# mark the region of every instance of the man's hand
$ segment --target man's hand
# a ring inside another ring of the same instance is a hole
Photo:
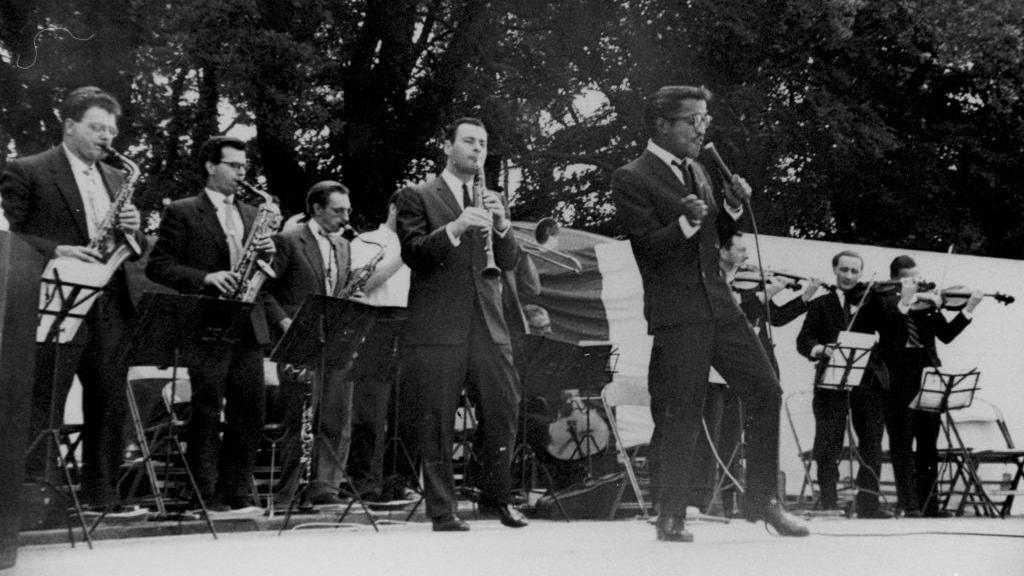
[[[259,255],[265,258],[272,256],[276,253],[276,246],[270,236],[260,236],[256,238],[255,237],[253,245]]]
[[[690,194],[680,200],[683,207],[683,211],[690,224],[694,226],[700,225],[704,218],[707,216],[708,208],[706,203],[693,194]]]
[[[766,276],[766,287],[765,291],[767,294],[767,298],[770,300],[780,292],[786,289],[787,283],[779,277],[773,276]]]
[[[137,208],[132,203],[127,203],[122,206],[117,218],[118,225],[124,230],[134,232],[139,230],[141,226],[141,215]]]
[[[55,249],[55,256],[60,257],[66,257],[87,262],[100,263],[101,254],[96,250],[85,246],[59,245]]]
[[[983,300],[984,296],[984,292],[977,289],[972,291],[971,295],[968,300],[965,306],[964,310],[969,313],[972,313],[979,303]]]
[[[493,219],[491,213],[485,209],[472,206],[464,208],[464,209],[457,219],[450,223],[452,234],[457,237],[461,237],[465,232],[471,228],[485,230],[491,228],[493,224]]]
[[[832,344],[825,344],[819,354],[819,358],[824,359],[830,359],[834,353],[837,347],[833,342]]]
[[[810,301],[823,283],[822,279],[815,277],[811,277],[801,296],[805,303]]]
[[[204,284],[208,286],[212,286],[224,294],[228,294],[235,291],[238,287],[240,280],[239,275],[232,271],[220,271],[209,273],[204,277]]]
[[[505,230],[508,225],[507,217],[504,205],[496,192],[485,190],[483,196],[483,207],[491,214],[494,228],[498,230]]]
[[[735,208],[741,208],[745,202],[749,201],[752,195],[752,189],[745,179],[738,175],[734,174],[730,183],[728,182],[724,188],[724,193],[729,204]]]
[[[287,332],[292,324],[292,320],[290,317],[286,317],[279,320],[278,325],[283,332]]]

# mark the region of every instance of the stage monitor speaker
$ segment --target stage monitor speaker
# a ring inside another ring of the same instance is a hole
[[[20,520],[20,505],[33,379],[39,279],[44,263],[38,252],[12,233],[0,230],[0,569],[13,566],[16,558]]]

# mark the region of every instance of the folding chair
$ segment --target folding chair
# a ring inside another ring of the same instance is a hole
[[[1024,475],[1024,450],[1016,448],[1000,409],[992,403],[976,396],[970,408],[952,413],[959,438],[970,451],[970,461],[965,463],[974,467],[975,477],[979,479],[981,489],[985,494],[987,502],[972,498],[970,493],[961,496],[958,513],[969,504],[977,515],[992,515],[994,505],[997,516],[1006,518],[1011,513],[1015,496],[1024,493],[1019,484]],[[953,458],[952,447],[939,447],[940,458]]]
[[[623,464],[638,507],[644,519],[650,518],[637,472],[639,450],[649,445],[654,426],[649,409],[651,400],[646,381],[617,378],[601,389],[601,400],[614,437],[619,461]],[[621,500],[625,490],[625,485],[621,485],[610,512],[609,519],[613,519],[622,504]]]

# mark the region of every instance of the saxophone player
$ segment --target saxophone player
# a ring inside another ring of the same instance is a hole
[[[88,244],[102,233],[104,221],[113,223],[144,247],[146,238],[139,232],[141,220],[138,210],[127,201],[114,216],[107,218],[125,177],[120,171],[102,162],[118,131],[117,124],[122,109],[115,98],[99,88],[80,87],[68,94],[60,109],[62,121],[62,144],[46,151],[8,162],[0,179],[0,197],[10,228],[47,258],[62,257],[96,263],[101,261],[101,254]],[[40,344],[37,351],[29,440],[37,438],[41,431],[61,425],[66,396],[76,373],[82,383],[83,441],[82,499],[88,507],[118,514],[118,500],[115,488],[122,454],[121,430],[126,414],[125,382],[127,367],[117,361],[134,307],[129,294],[128,277],[119,268],[90,310],[72,342],[60,345],[60,364],[53,375],[56,344]],[[46,448],[34,449],[27,464],[27,478],[47,476]]]
[[[248,492],[264,415],[264,396],[263,347],[271,342],[261,295],[255,299],[249,320],[234,343],[221,342],[201,358],[185,358],[192,385],[192,413],[187,438],[187,456],[202,497],[211,512],[256,512]],[[194,196],[173,202],[164,210],[157,241],[146,269],[148,278],[183,293],[217,296],[234,293],[244,280],[235,270],[238,263],[248,257],[247,246],[260,260],[271,261],[277,248],[269,235],[250,233],[254,226],[260,227],[257,209],[237,200],[237,193],[247,170],[246,143],[239,139],[225,136],[215,136],[206,141],[200,149],[201,168],[206,178],[205,190]],[[220,412],[226,400],[225,423],[221,442]]]
[[[349,243],[340,234],[351,213],[349,190],[339,182],[326,180],[314,184],[306,194],[305,222],[275,236],[274,241],[277,247],[274,263],[276,278],[268,283],[267,312],[269,320],[282,333],[287,331],[295,314],[309,294],[338,295],[347,284],[350,276]],[[327,358],[325,374],[314,376],[313,412],[317,420],[313,453],[314,473],[301,502],[316,505],[338,505],[343,503],[338,494],[342,483],[350,444],[353,384],[345,375],[345,362],[338,358]],[[300,421],[307,385],[279,369],[281,385],[279,393],[288,432],[282,448],[284,467],[283,482],[278,494],[289,495],[299,478],[296,472],[300,456]]]

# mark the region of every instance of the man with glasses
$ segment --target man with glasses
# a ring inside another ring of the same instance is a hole
[[[264,396],[263,347],[271,343],[261,294],[255,301],[250,314],[235,342],[223,342],[185,359],[192,385],[191,414],[187,438],[187,457],[202,496],[211,512],[256,512],[249,497],[249,488],[263,422]],[[149,279],[184,293],[217,297],[235,290],[241,278],[234,270],[257,214],[257,208],[236,200],[236,193],[247,168],[245,143],[237,138],[217,136],[205,141],[199,153],[206,179],[205,189],[195,196],[172,202],[164,211],[157,241],[146,269]],[[270,237],[256,237],[253,244],[261,259],[271,260],[277,248]],[[222,429],[219,416],[223,407],[225,422]]]
[[[783,508],[777,497],[778,447],[781,388],[770,361],[734,299],[718,263],[720,243],[717,229],[739,218],[751,193],[750,185],[736,174],[729,183],[714,181],[697,160],[711,117],[707,111],[711,94],[705,87],[664,86],[647,97],[643,115],[650,139],[642,155],[613,173],[612,191],[618,217],[629,238],[644,284],[645,316],[654,339],[648,377],[655,428],[651,444],[657,470],[654,480],[660,509],[656,532],[659,541],[690,542],[694,538],[685,528],[685,514],[694,473],[693,456],[701,426],[701,415],[708,387],[709,367],[714,367],[738,395],[747,413],[748,469],[744,513],[749,521],[764,520],[783,536],[806,536],[809,530]]]
[[[348,189],[340,182],[325,180],[313,185],[306,194],[305,223],[273,237],[278,249],[273,262],[277,278],[268,283],[267,311],[269,320],[282,333],[288,331],[293,318],[308,295],[313,294],[337,295],[349,279],[350,245],[339,233],[349,220],[351,202]],[[315,464],[311,484],[302,496],[301,505],[340,505],[339,488],[344,479],[351,437],[353,383],[346,375],[344,358],[326,358],[325,375],[315,377],[314,412],[317,416],[313,460]],[[307,385],[279,366],[280,391],[287,434],[282,450],[285,465],[284,482],[279,492],[287,498],[298,480],[297,467],[301,453],[300,434],[302,406]]]
[[[82,87],[71,92],[62,104],[63,143],[44,152],[8,162],[0,180],[0,198],[11,229],[46,258],[63,257],[86,262],[100,262],[101,254],[87,245],[101,228],[124,178],[122,172],[100,161],[107,157],[106,149],[116,136],[121,107],[112,96],[95,87]],[[61,346],[57,375],[53,375],[56,344],[38,346],[30,428],[32,441],[45,429],[62,425],[65,401],[75,374],[82,383],[83,441],[82,499],[90,507],[118,514],[116,485],[122,454],[121,432],[126,412],[125,383],[127,368],[119,359],[129,319],[135,313],[123,268],[117,271],[102,293],[97,298],[72,342]],[[131,203],[125,203],[116,216],[117,225],[134,236],[145,247],[139,212]],[[44,476],[46,448],[36,448],[27,463],[28,478]],[[54,421],[50,421],[52,404]]]

